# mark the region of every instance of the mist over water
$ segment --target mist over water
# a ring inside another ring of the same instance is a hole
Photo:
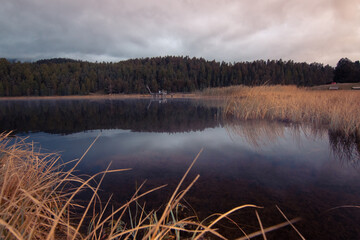
[[[185,197],[201,218],[216,212],[224,212],[236,206],[249,203],[265,207],[258,210],[265,227],[286,221],[274,206],[279,206],[289,218],[300,217],[304,219],[296,225],[307,239],[355,239],[360,238],[360,209],[343,208],[328,210],[336,207],[346,205],[359,205],[360,194],[359,147],[359,139],[353,136],[347,137],[323,128],[314,128],[289,123],[258,121],[234,121],[223,117],[220,102],[185,100],[176,100],[156,101],[146,100],[102,100],[0,101],[0,121],[1,131],[13,129],[18,136],[29,136],[28,141],[38,142],[45,151],[61,152],[63,162],[81,157],[96,136],[101,135],[79,166],[79,173],[93,174],[102,171],[111,163],[111,168],[131,168],[131,171],[107,175],[102,186],[102,194],[107,197],[113,192],[113,204],[121,204],[130,198],[139,184],[147,180],[144,190],[165,184],[169,186],[146,197],[147,207],[156,208],[165,203],[186,170],[200,149],[204,149],[190,174],[188,184],[198,173],[201,177]],[[254,210],[244,210],[233,216],[248,233],[259,229]],[[276,231],[267,238],[297,238],[296,234],[290,227]],[[242,234],[233,234],[232,227],[225,224],[223,231],[234,237]]]

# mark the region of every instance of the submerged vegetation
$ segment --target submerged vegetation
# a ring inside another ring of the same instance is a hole
[[[30,144],[23,140],[9,138],[9,134],[2,133],[0,139],[0,238],[5,239],[155,239],[204,239],[212,236],[223,238],[214,227],[221,221],[225,219],[230,220],[238,229],[238,239],[248,239],[252,237],[261,235],[265,238],[266,233],[289,225],[302,237],[293,224],[300,218],[289,220],[278,207],[279,212],[286,221],[271,227],[263,228],[259,214],[255,209],[255,214],[259,222],[260,230],[249,234],[245,233],[242,228],[230,219],[232,213],[245,208],[260,208],[257,206],[248,204],[237,207],[223,214],[215,214],[202,221],[195,216],[182,216],[179,209],[183,208],[182,201],[184,196],[197,180],[199,175],[186,187],[181,190],[184,181],[193,165],[201,152],[197,156],[183,177],[170,198],[162,209],[146,211],[145,204],[140,204],[141,198],[146,195],[163,187],[161,186],[143,193],[141,191],[143,183],[136,191],[132,198],[122,206],[116,209],[111,207],[108,201],[104,204],[99,197],[98,193],[105,174],[126,170],[107,170],[93,176],[85,178],[75,175],[75,169],[84,156],[78,160],[72,162],[73,166],[67,170],[57,154],[45,154],[35,150],[34,143]],[[81,205],[77,200],[77,195],[86,190],[90,191],[91,195],[85,205]],[[135,207],[137,211],[132,211]],[[97,182],[94,186],[95,179]]]
[[[273,120],[297,123],[307,123],[316,126],[324,126],[333,131],[340,131],[348,135],[360,136],[360,92],[354,91],[322,91],[310,90],[303,88],[298,88],[295,86],[263,86],[253,87],[239,86],[228,89],[220,89],[219,92],[230,92],[224,113],[228,116],[243,120],[254,119],[260,119]]]

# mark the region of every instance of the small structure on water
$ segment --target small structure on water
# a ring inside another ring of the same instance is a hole
[[[153,93],[150,89],[148,85],[146,85],[146,87],[149,92],[152,96],[156,98],[159,97],[161,98],[166,97],[167,93],[168,94],[166,90],[160,90],[157,92]]]

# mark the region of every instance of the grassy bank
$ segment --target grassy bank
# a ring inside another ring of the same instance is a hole
[[[0,239],[7,239],[115,239],[200,239],[225,238],[216,231],[216,225],[225,219],[229,219],[231,214],[244,208],[260,208],[251,204],[239,206],[223,214],[214,214],[201,222],[195,215],[182,215],[179,210],[182,206],[183,197],[197,180],[199,175],[187,186],[182,186],[185,179],[200,153],[195,159],[179,183],[169,200],[165,202],[161,210],[146,210],[145,204],[140,204],[140,199],[145,195],[150,194],[163,186],[145,192],[141,192],[142,184],[127,203],[116,209],[111,207],[108,200],[104,202],[98,195],[101,183],[106,174],[125,170],[106,170],[96,175],[84,178],[75,175],[75,170],[82,158],[72,162],[73,166],[65,168],[57,154],[44,154],[37,151],[35,146],[20,139],[9,138],[9,134],[0,134]],[[246,234],[238,225],[234,224],[239,230],[239,239],[247,239],[254,236],[265,235],[266,233],[288,225],[293,225],[298,219],[288,220],[284,214],[285,221],[277,225],[263,229],[258,211],[254,211],[259,220],[259,231]],[[84,205],[80,204],[76,199],[77,194],[86,190],[92,193]]]
[[[224,112],[228,117],[234,117],[242,120],[253,119],[263,119],[284,121],[288,121],[296,123],[308,123],[316,126],[319,125],[327,126],[329,129],[342,131],[346,134],[360,134],[360,91],[321,91],[302,88],[298,88],[294,86],[264,86],[252,87],[238,86],[221,89],[217,93],[215,89],[213,94],[224,93],[229,93],[227,103]]]

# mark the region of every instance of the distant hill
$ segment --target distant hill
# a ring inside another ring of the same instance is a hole
[[[81,61],[77,60],[66,58],[54,58],[50,59],[42,59],[35,62],[35,63],[40,64],[48,64],[53,63],[57,64],[68,63],[72,63],[79,62]]]
[[[26,58],[7,58],[6,60],[11,63],[15,63],[19,62],[23,63],[28,62],[33,62],[32,59]]]

